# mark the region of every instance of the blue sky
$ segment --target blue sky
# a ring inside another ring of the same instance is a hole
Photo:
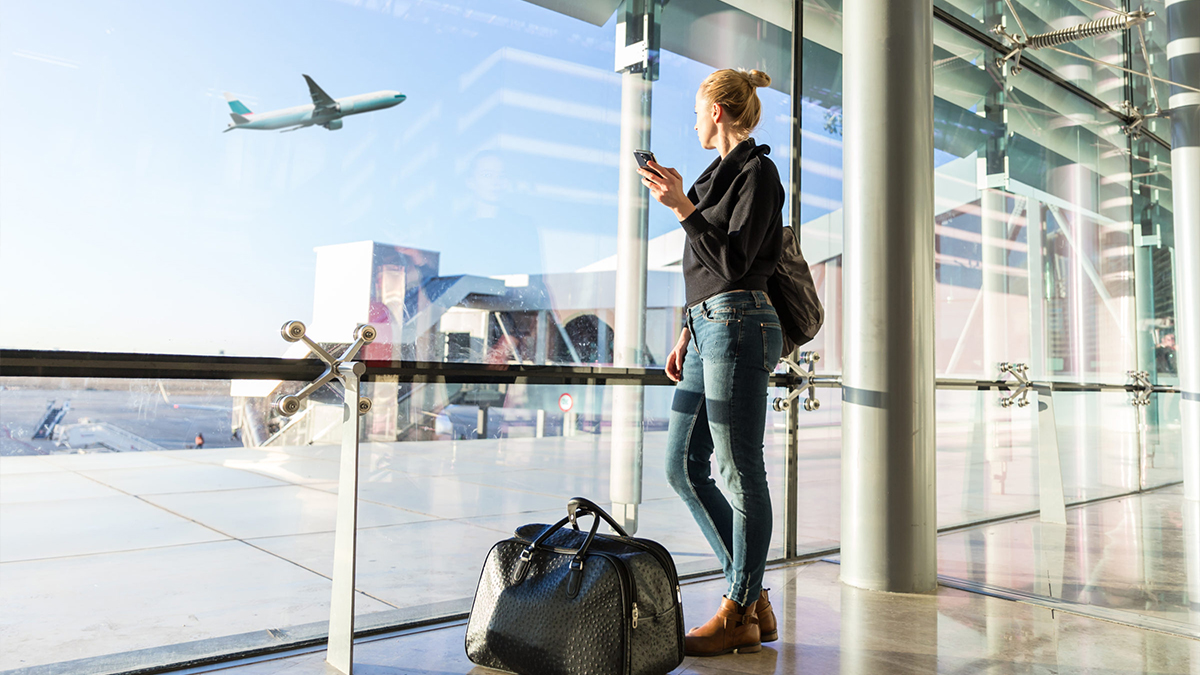
[[[621,86],[613,69],[613,25],[598,27],[516,0],[352,4],[323,0],[287,3],[4,2],[0,12],[0,192],[0,347],[274,355],[283,351],[277,327],[289,318],[311,318],[316,246],[370,239],[442,252],[441,274],[567,272],[615,252],[618,125]],[[343,130],[221,132],[230,121],[222,91],[233,91],[256,113],[310,102],[301,73],[308,73],[333,97],[396,88],[409,97],[401,107],[347,118]],[[652,147],[662,163],[676,166],[689,183],[715,156],[699,147],[693,129],[693,92],[712,67],[665,53],[653,100]],[[765,109],[758,142],[771,145],[786,181],[789,101],[777,91],[761,90]],[[678,226],[668,211],[652,204],[651,237]]]

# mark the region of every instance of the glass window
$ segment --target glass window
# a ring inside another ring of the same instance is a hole
[[[243,396],[256,382],[0,377],[0,427],[8,432],[0,443],[0,572],[5,609],[24,620],[7,628],[0,669],[73,661],[77,672],[99,672],[101,660],[115,653],[146,667],[320,636],[327,628],[339,470],[342,406],[332,390],[311,397],[291,420],[270,415],[262,426],[271,435],[252,448],[241,443],[255,401]],[[357,612],[359,629],[468,612],[479,569],[492,545],[526,523],[551,523],[560,518],[567,499],[582,495],[606,506],[609,500],[614,387],[538,385],[399,385],[383,376],[363,388],[375,404],[361,422],[358,518]],[[638,534],[659,541],[672,552],[681,573],[712,571],[717,566],[708,543],[665,478],[664,453],[673,387],[645,388],[644,465]],[[803,471],[810,476],[837,477],[839,446],[836,417],[823,413],[805,416]],[[784,413],[768,414],[765,458],[776,519],[769,558],[783,557]],[[837,499],[822,491],[804,489],[801,544],[804,551],[827,547],[837,542]],[[424,439],[397,443],[391,424],[433,419]],[[563,393],[573,397],[569,413],[559,407]],[[438,551],[436,556],[413,556],[412,550]],[[282,382],[282,388],[300,388],[302,382]]]
[[[1007,47],[1012,44],[990,32],[1000,25],[1010,36],[1039,36],[1117,16],[1115,12],[1109,11],[1084,0],[1014,0],[1010,3],[973,0],[936,0],[935,4],[957,18],[998,39]],[[1042,48],[1026,48],[1021,55],[1022,62],[1033,61],[1048,68],[1056,75],[1088,92],[1115,109],[1127,98],[1123,72],[1105,64],[1127,67],[1124,31],[1114,31]],[[1009,74],[1010,78],[1024,78],[1023,74]]]
[[[621,110],[623,79],[615,66],[615,36],[623,28],[613,2],[574,6],[554,3],[473,0],[459,4],[310,2],[287,6],[286,18],[267,6],[181,4],[157,7],[78,2],[53,11],[33,3],[5,4],[0,37],[14,48],[3,55],[5,100],[38,101],[38,106],[9,106],[2,121],[5,245],[0,253],[0,347],[196,354],[282,355],[277,326],[292,318],[306,321],[314,340],[344,344],[357,322],[376,324],[381,338],[366,351],[367,358],[437,361],[611,363],[616,317],[618,177],[635,166],[620,154],[622,129],[652,128],[652,149],[690,184],[716,155],[699,147],[694,130],[694,93],[705,76],[719,67],[761,68],[773,77],[772,87],[759,91],[764,108],[756,140],[771,147],[784,184],[790,183],[790,2],[761,3],[756,16],[721,2],[670,4],[660,11],[648,117]],[[685,238],[670,210],[650,202],[648,212],[650,246],[645,363],[660,366],[677,335],[684,295],[679,263]],[[166,39],[162,26],[186,27],[178,38]]]
[[[1169,33],[1166,3],[1157,1],[1145,3],[1146,9],[1155,12],[1142,28],[1147,50],[1143,54],[1140,43],[1135,34],[1130,35],[1130,69],[1142,74],[1147,72],[1147,56],[1150,64],[1149,71],[1157,78],[1170,79],[1166,47]],[[1170,87],[1162,82],[1155,82],[1152,90],[1149,77],[1132,75],[1128,78],[1132,94],[1132,102],[1144,114],[1151,114],[1158,108],[1169,108]],[[1170,117],[1147,119],[1143,126],[1158,137],[1169,142],[1171,138]]]
[[[1029,362],[1035,377],[1116,377],[1122,382],[1131,364],[1134,317],[1130,206],[1126,141],[1115,118],[1029,71],[1005,80],[995,67],[995,54],[956,30],[935,21],[935,160],[937,367],[941,375],[995,378],[1000,361]],[[836,7],[806,4],[801,196],[805,252],[825,285],[840,279],[841,231],[840,15]],[[823,367],[840,369],[840,288],[831,297],[826,289],[830,309],[820,345],[829,356]]]
[[[623,118],[616,3],[471,2],[449,4],[317,2],[285,7],[69,5],[51,13],[36,5],[4,5],[0,12],[4,100],[39,100],[44,116],[24,107],[3,112],[0,289],[0,346],[8,348],[304,357],[307,347],[280,340],[279,325],[303,319],[310,337],[336,352],[360,322],[376,325],[379,337],[361,353],[366,358],[510,364],[613,362],[617,236],[622,129],[652,128],[653,152],[691,183],[717,154],[700,148],[693,127],[695,89],[717,67],[759,68],[772,76],[756,141],[770,146],[784,185],[791,183],[791,2],[757,3],[754,15],[725,3],[671,3],[661,10],[649,114]],[[132,653],[146,666],[322,635],[328,610],[341,414],[336,387],[323,388],[289,419],[272,412],[270,400],[304,386],[290,381],[181,382],[7,378],[3,384],[3,557],[6,603],[29,619],[0,669]],[[362,419],[358,626],[384,625],[466,611],[485,551],[521,523],[554,520],[572,495],[608,500],[613,387],[402,383],[382,376],[365,385],[375,407]],[[712,552],[662,475],[670,387],[645,387],[642,533],[668,545],[686,572],[713,570]],[[668,210],[650,202],[646,211],[650,251],[644,364],[661,365],[682,324],[682,231]],[[782,413],[770,413],[766,449],[773,499],[782,514]],[[802,545],[811,550],[836,542],[836,521],[826,512],[802,529]],[[826,475],[836,436],[817,414],[813,460]],[[453,565],[411,559],[412,542],[447,547]],[[142,603],[138,612],[116,617],[113,598]],[[66,591],[52,604],[37,601],[50,584]],[[770,555],[783,555],[780,516]],[[87,632],[97,619],[111,622],[108,634]],[[570,414],[558,407],[563,393],[573,396]]]

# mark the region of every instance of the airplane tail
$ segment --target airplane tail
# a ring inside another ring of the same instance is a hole
[[[246,106],[232,94],[228,92],[224,92],[224,96],[234,114],[241,115],[251,114],[251,110]]]
[[[247,124],[252,121],[240,114],[236,113],[230,113],[233,122],[226,127],[223,131],[226,132],[238,128],[245,124]]]

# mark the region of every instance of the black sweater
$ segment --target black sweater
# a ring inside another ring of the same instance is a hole
[[[682,261],[688,307],[716,294],[734,290],[767,290],[767,280],[774,272],[782,251],[782,208],[785,194],[776,166],[766,155],[771,151],[768,146],[757,146],[752,138],[735,146],[724,159],[719,157],[701,174],[687,195],[697,210],[681,223],[688,237]]]

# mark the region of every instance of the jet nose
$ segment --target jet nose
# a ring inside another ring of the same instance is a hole
[[[398,93],[394,95],[394,99],[398,101],[399,102],[403,102],[405,101],[407,97],[403,94]]]

